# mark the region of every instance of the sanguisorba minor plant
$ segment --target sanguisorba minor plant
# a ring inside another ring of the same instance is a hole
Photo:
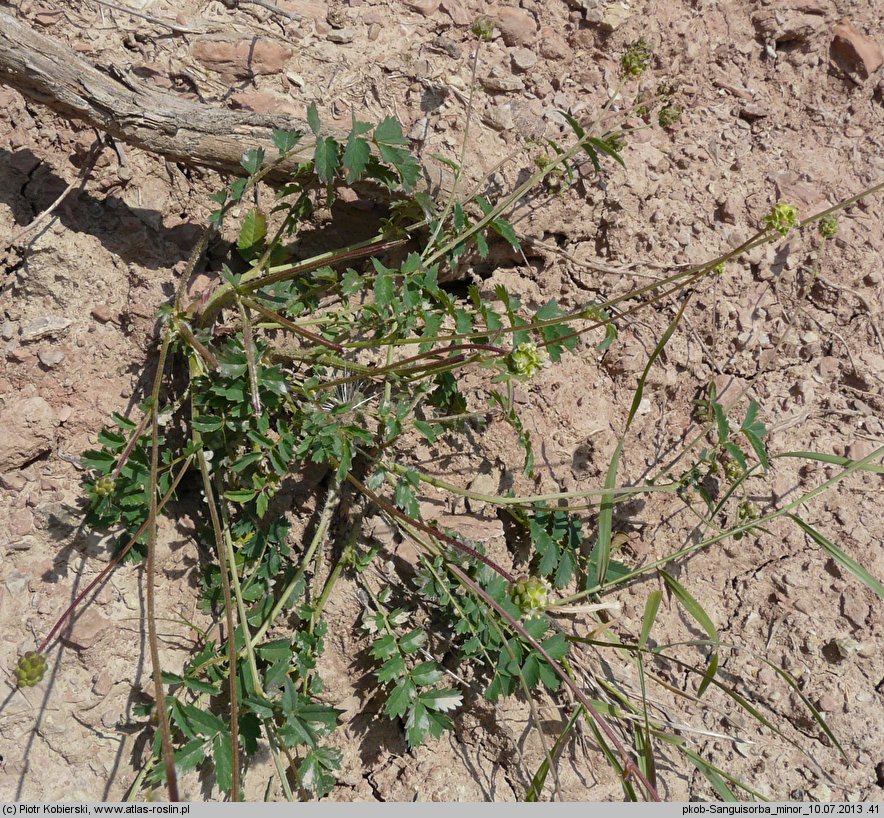
[[[421,172],[395,119],[372,125],[355,120],[344,144],[322,134],[315,107],[308,114],[316,149],[284,186],[268,194],[263,181],[268,171],[298,151],[301,133],[275,131],[276,158],[254,149],[243,155],[244,176],[214,197],[219,206],[161,318],[155,380],[137,419],[116,416],[98,438],[100,448],[84,454],[93,528],[120,531],[115,558],[15,669],[19,686],[37,685],[46,669],[45,654],[69,616],[120,561],[143,562],[147,587],[145,619],[154,677],[154,707],[144,708],[145,729],[155,731],[152,750],[129,794],[164,783],[171,799],[178,799],[178,777],[192,770],[213,771],[218,793],[237,801],[256,750],[268,749],[285,798],[322,797],[334,787],[342,755],[325,741],[342,713],[320,699],[327,603],[342,575],[356,580],[364,608],[361,619],[386,717],[399,721],[412,748],[451,729],[468,684],[488,697],[558,695],[568,719],[524,792],[528,800],[542,799],[571,733],[584,721],[630,799],[659,799],[664,784],[655,759],[662,754],[697,767],[720,799],[764,796],[699,753],[690,734],[667,722],[649,705],[649,687],[668,683],[655,674],[651,661],[668,662],[699,682],[682,694],[695,701],[712,689],[726,693],[760,723],[788,740],[773,721],[716,672],[724,650],[712,619],[667,567],[694,552],[749,534],[762,537],[767,522],[788,517],[860,580],[884,596],[881,584],[796,513],[800,506],[855,471],[880,472],[881,449],[859,462],[812,452],[769,453],[759,405],[749,402],[740,421],[728,416],[712,390],[697,405],[698,434],[681,455],[692,464],[633,486],[618,486],[618,464],[651,367],[677,328],[695,290],[742,252],[800,227],[794,209],[781,202],[743,246],[612,300],[565,312],[552,300],[533,313],[500,286],[489,300],[474,286],[461,298],[438,282],[470,254],[486,257],[492,233],[518,248],[518,237],[504,216],[516,201],[547,179],[572,179],[578,162],[588,160],[597,174],[615,160],[628,129],[585,127],[566,114],[577,139],[567,150],[551,142],[530,178],[498,201],[452,194],[440,203],[415,189]],[[493,412],[512,425],[525,457],[516,469],[533,472],[533,448],[513,398],[517,384],[575,354],[579,335],[598,330],[606,347],[630,314],[673,295],[682,305],[646,364],[602,488],[538,496],[480,495],[421,471],[409,456],[415,441],[456,441],[467,427],[480,428]],[[182,483],[200,488],[201,608],[215,623],[183,668],[159,666],[154,589],[157,519],[181,493]],[[652,563],[631,567],[614,559],[616,504],[650,491],[665,494],[696,512],[704,533],[700,540]],[[389,205],[375,238],[294,261],[291,241],[341,189],[368,181],[386,189]],[[421,516],[423,486],[500,506],[531,541],[530,555],[491,558],[480,545]],[[628,583],[654,573],[707,635],[689,643],[698,658],[688,662],[678,646],[649,640],[662,593],[650,590],[640,633],[614,627],[617,592]],[[748,499],[748,485],[762,477],[774,457],[803,457],[843,467],[841,473],[784,507],[761,516]],[[416,576],[381,583],[372,567],[381,547],[361,532],[364,518],[380,514],[420,551]],[[310,463],[326,469],[307,540],[295,542],[275,498]],[[232,211],[239,214],[234,262],[217,271],[219,285],[207,296],[185,304],[186,284],[214,232],[228,229]],[[592,673],[597,655],[613,656],[639,670],[641,689]],[[566,634],[551,615],[578,606],[591,620],[584,637]],[[466,368],[484,373],[486,405],[472,405],[459,386]],[[724,475],[727,489],[713,497],[703,489],[709,473]],[[818,726],[840,747],[821,715],[803,698]],[[631,77],[650,59],[643,52],[623,70]],[[784,683],[803,695],[788,673],[775,667]],[[331,529],[349,533],[331,548]]]

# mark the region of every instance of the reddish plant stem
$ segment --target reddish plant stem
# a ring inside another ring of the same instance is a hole
[[[242,282],[235,288],[229,285],[223,292],[216,293],[208,303],[203,306],[199,313],[198,322],[200,326],[205,326],[212,322],[219,311],[234,301],[238,296],[242,297],[251,292],[281,281],[289,280],[322,267],[366,257],[398,247],[406,243],[409,239],[402,238],[375,242],[362,247],[325,255],[318,259],[312,259],[290,268],[276,273],[272,273]]]
[[[347,474],[347,479],[365,496],[393,517],[400,519],[417,529],[437,539],[446,543],[455,549],[483,563],[512,584],[516,582],[515,577],[495,562],[478,551],[445,534],[438,529],[423,522],[412,518],[372,491],[351,474]]]
[[[408,375],[427,370],[437,365],[441,362],[447,366],[464,362],[467,356],[459,355],[448,358],[443,358],[444,353],[462,351],[489,351],[503,358],[508,354],[505,350],[491,345],[479,344],[459,344],[440,350],[432,350],[397,362],[388,366],[381,367],[356,375],[324,382],[319,388],[325,389],[348,383],[365,378],[372,378],[394,372],[400,375]],[[405,370],[399,370],[403,365],[426,359],[427,358],[442,359],[423,365],[409,368]]]
[[[98,575],[77,596],[59,618],[47,635],[36,649],[36,653],[44,653],[62,627],[83,600],[97,587],[104,582],[113,569],[122,561],[147,528],[149,521],[145,521],[128,542]],[[157,508],[158,513],[162,509],[171,497],[189,467],[193,456],[189,456],[178,473],[169,489],[160,501]]]
[[[150,408],[151,444],[149,492],[149,514],[147,522],[148,542],[145,569],[145,606],[148,634],[148,647],[151,659],[157,719],[161,738],[162,754],[169,800],[175,802],[180,801],[168,711],[166,707],[165,690],[162,678],[155,613],[156,594],[155,579],[158,504],[157,499],[157,489],[159,462],[158,402],[161,386],[172,338],[167,331],[160,349]]]
[[[125,464],[128,460],[138,440],[143,433],[150,417],[149,413],[145,414],[125,448],[116,466],[111,475],[111,479],[116,480]]]
[[[185,320],[179,319],[174,323],[177,331],[186,342],[206,363],[211,369],[218,369],[218,362],[211,350],[196,338],[189,324]]]
[[[315,343],[329,348],[337,352],[343,353],[345,351],[343,346],[322,337],[301,327],[295,323],[273,311],[265,307],[251,298],[244,297],[241,300],[243,304],[251,308],[269,320]]]

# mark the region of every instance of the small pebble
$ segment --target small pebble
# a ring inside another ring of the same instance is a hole
[[[62,363],[65,357],[64,353],[59,350],[51,349],[52,350],[40,351],[38,353],[38,357],[41,363],[48,368],[52,368]]]
[[[513,76],[489,76],[481,79],[482,86],[488,91],[500,93],[509,93],[524,90],[524,84],[520,78]]]
[[[98,304],[90,311],[93,318],[102,323],[107,323],[114,320],[114,312],[107,304]]]
[[[48,316],[44,316],[31,321],[23,326],[21,330],[20,340],[24,343],[35,341],[58,334],[66,330],[73,322],[69,319],[58,317]]]
[[[353,29],[345,28],[338,30],[330,31],[327,35],[326,39],[333,43],[340,44],[344,44],[351,43],[355,36],[355,32]]]
[[[15,570],[9,573],[5,581],[5,585],[7,589],[11,594],[16,595],[23,593],[27,589],[28,581],[28,577],[24,574]]]
[[[507,131],[512,129],[515,125],[511,105],[508,104],[492,105],[483,118],[486,123],[495,130],[502,131]]]
[[[440,0],[407,0],[406,5],[412,10],[426,16],[431,16],[439,9]]]
[[[512,62],[514,67],[521,71],[528,71],[536,65],[537,61],[537,57],[535,53],[531,48],[519,47],[513,50],[511,57]]]

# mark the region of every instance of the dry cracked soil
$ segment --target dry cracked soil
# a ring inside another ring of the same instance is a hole
[[[476,40],[470,24],[484,13],[495,25],[478,56],[475,99],[465,155],[469,176],[507,190],[545,138],[566,141],[562,111],[590,119],[618,87],[621,55],[641,35],[654,49],[650,67],[623,90],[623,104],[641,87],[677,82],[678,123],[638,130],[624,146],[625,169],[610,163],[601,179],[583,167],[571,186],[521,202],[512,214],[525,254],[496,246],[489,261],[466,266],[464,276],[490,297],[500,283],[534,310],[553,297],[567,308],[610,297],[740,245],[777,200],[789,200],[807,217],[884,179],[881,7],[870,0],[581,0],[523,0],[493,6],[477,0],[271,0],[270,6],[200,0],[117,0],[116,9],[88,1],[18,0],[0,7],[99,66],[208,105],[303,116],[312,101],[329,123],[396,115],[419,155],[460,157]],[[96,133],[0,85],[0,669],[0,800],[121,799],[144,762],[148,737],[133,709],[152,690],[142,625],[143,577],[134,567],[119,568],[49,654],[51,670],[42,686],[15,693],[8,670],[35,644],[75,593],[108,561],[107,541],[82,529],[82,476],[76,462],[114,411],[129,412],[141,397],[155,337],[155,317],[210,211],[221,177],[124,146],[102,151],[93,170],[45,219],[40,216],[81,172]],[[695,700],[691,681],[670,667],[654,701],[655,713],[696,750],[770,799],[884,802],[884,608],[880,599],[788,520],[778,520],[759,535],[721,542],[670,567],[713,620],[724,644],[719,673],[777,727],[766,730],[720,690]],[[810,450],[858,459],[884,445],[884,247],[878,194],[842,212],[837,237],[826,242],[811,228],[753,251],[698,288],[680,330],[652,371],[621,461],[621,481],[638,483],[696,433],[693,399],[711,382],[737,415],[751,396],[761,405],[771,451]],[[345,582],[328,609],[333,626],[321,667],[328,700],[345,711],[333,741],[344,754],[335,800],[515,800],[523,797],[544,749],[562,727],[562,696],[538,696],[534,713],[518,697],[491,704],[474,695],[445,736],[410,752],[400,725],[383,718],[371,694],[354,589]],[[581,490],[601,485],[642,369],[677,307],[675,296],[620,322],[617,343],[602,353],[594,336],[524,386],[517,399],[537,449],[537,479],[517,485],[536,493]],[[884,577],[882,474],[853,474],[803,508],[805,518],[878,578]],[[193,617],[198,559],[191,520],[183,518],[161,529],[162,655],[170,670],[179,667],[194,636],[180,623]],[[623,562],[640,566],[693,541],[697,520],[665,494],[619,510]],[[498,491],[520,468],[510,428],[495,420],[477,445],[413,453],[453,481]],[[567,744],[545,797],[597,801],[623,798],[622,789],[587,731]],[[837,466],[784,458],[752,490],[761,512],[786,504],[840,471]],[[703,775],[662,752],[658,774],[662,796],[673,801],[715,797]],[[503,548],[507,531],[489,508],[445,506],[446,522],[493,548]],[[650,577],[619,591],[614,631],[636,634],[649,591],[663,587]],[[665,595],[654,634],[658,643],[702,637],[675,599]],[[249,798],[279,798],[267,759],[258,758],[246,789]],[[369,534],[380,540],[407,573],[410,548],[379,524]],[[183,781],[186,799],[218,798],[207,776]],[[845,750],[842,756],[812,717],[801,697],[816,705]],[[291,508],[296,536],[316,508],[307,499]],[[605,673],[616,660],[587,657],[587,672]],[[619,679],[637,686],[634,664],[619,663]],[[786,686],[773,666],[788,670],[797,687]],[[564,621],[566,629],[586,628],[578,615]],[[134,12],[178,25],[176,32]]]

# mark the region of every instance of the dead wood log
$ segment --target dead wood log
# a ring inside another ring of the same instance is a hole
[[[85,122],[128,144],[186,165],[198,165],[237,175],[245,175],[240,160],[245,150],[263,146],[269,158],[279,155],[272,141],[272,129],[301,130],[304,134],[299,150],[267,177],[270,181],[286,181],[297,164],[312,158],[315,140],[306,123],[288,116],[276,116],[216,108],[155,90],[121,73],[115,76],[102,72],[59,42],[35,31],[10,15],[0,12],[0,81],[30,99],[45,105],[64,118]],[[446,188],[446,173],[425,166],[424,188],[437,190]],[[326,128],[320,136],[346,137],[342,132]],[[364,191],[375,199],[380,191],[370,185]]]

